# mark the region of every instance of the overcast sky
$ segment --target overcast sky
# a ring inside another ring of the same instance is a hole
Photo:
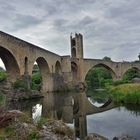
[[[70,54],[70,46],[69,37],[71,32],[76,33],[82,33],[84,37],[84,56],[87,58],[102,58],[105,56],[109,56],[115,61],[124,61],[122,60],[130,61],[138,59],[138,54],[140,51],[140,0],[0,0],[0,30],[8,33],[13,35],[51,51],[63,55]]]

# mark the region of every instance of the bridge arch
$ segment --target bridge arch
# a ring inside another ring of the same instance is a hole
[[[18,79],[20,75],[20,69],[17,61],[15,56],[13,55],[11,51],[1,46],[0,47],[0,57],[3,62],[6,69],[7,75],[7,77],[8,81],[12,82],[16,81],[17,77]]]
[[[122,73],[123,76],[129,69],[135,69],[140,71],[140,67],[135,66],[132,66],[128,67],[125,69],[124,70]]]
[[[62,70],[61,65],[59,61],[56,61],[55,66],[55,73],[58,74],[62,74]]]
[[[98,64],[93,65],[89,68],[87,70],[84,76],[84,81],[87,75],[90,70],[96,67],[101,66],[105,68],[112,73],[111,74],[113,80],[117,79],[117,75],[113,69],[107,65],[102,63],[98,63]]]
[[[129,67],[123,71],[122,76],[123,79],[124,77],[127,73],[128,71],[129,73],[132,69],[133,72],[133,76],[132,74],[130,78],[136,78],[136,77],[140,78],[139,76],[140,74],[140,68],[135,66],[130,66],[132,67]],[[134,73],[135,71],[135,75]]]
[[[46,59],[42,57],[38,57],[36,60],[36,62],[38,65],[40,72],[42,81],[41,84],[41,90],[43,91],[47,91],[48,90],[50,75],[50,71],[49,66],[46,60],[44,60]],[[32,65],[32,69],[33,71],[33,67]]]

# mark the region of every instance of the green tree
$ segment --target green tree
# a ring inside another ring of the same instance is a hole
[[[103,59],[103,60],[110,61],[111,61],[111,58],[107,56],[106,55]]]
[[[33,73],[37,73],[41,70],[39,70],[39,66],[36,64],[34,64],[32,73],[35,74]]]
[[[106,86],[106,84],[108,84],[112,83],[112,79],[111,72],[106,69],[106,68],[99,66],[97,67],[96,67],[90,70],[87,75],[86,78],[86,82],[88,86],[88,88],[102,88]]]
[[[140,73],[138,69],[134,68],[131,69],[130,69],[124,74],[123,79],[124,80],[126,80],[131,81],[132,79],[138,77],[136,78],[140,78]]]
[[[32,76],[32,80],[31,89],[40,91],[41,90],[41,86],[42,78],[40,72],[39,67],[36,63],[33,68]]]

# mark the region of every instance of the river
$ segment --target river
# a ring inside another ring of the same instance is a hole
[[[83,113],[82,119],[76,118],[77,116],[73,113],[77,110],[82,107],[81,103],[86,99],[79,98],[79,104],[75,104],[75,99],[81,94],[77,93],[46,93],[45,97],[40,99],[28,100],[17,102],[13,102],[9,103],[8,108],[9,109],[16,109],[20,110],[24,112],[34,119],[35,122],[40,116],[49,117],[47,118],[61,119],[65,121],[66,123],[72,127],[79,127],[73,122],[77,122],[74,120],[83,120],[79,122],[84,124],[81,125],[85,128],[81,128],[79,132],[77,132],[77,137],[81,137],[81,138],[85,137],[88,133],[97,133],[111,140],[116,136],[120,136],[130,134],[128,135],[132,136],[138,140],[140,139],[140,132],[139,134],[140,126],[140,107],[138,106],[131,105],[125,106],[115,106],[111,109],[100,113],[95,113],[88,115],[86,114],[88,113]],[[87,99],[90,103],[98,107],[102,106],[108,99],[108,95],[106,93],[102,92],[95,92],[91,91]],[[85,93],[81,93],[82,97],[84,97]],[[73,111],[73,106],[75,107],[74,112]]]

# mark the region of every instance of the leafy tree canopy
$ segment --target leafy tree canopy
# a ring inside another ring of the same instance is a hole
[[[104,60],[111,61],[111,58],[107,56],[106,56],[102,59]]]

